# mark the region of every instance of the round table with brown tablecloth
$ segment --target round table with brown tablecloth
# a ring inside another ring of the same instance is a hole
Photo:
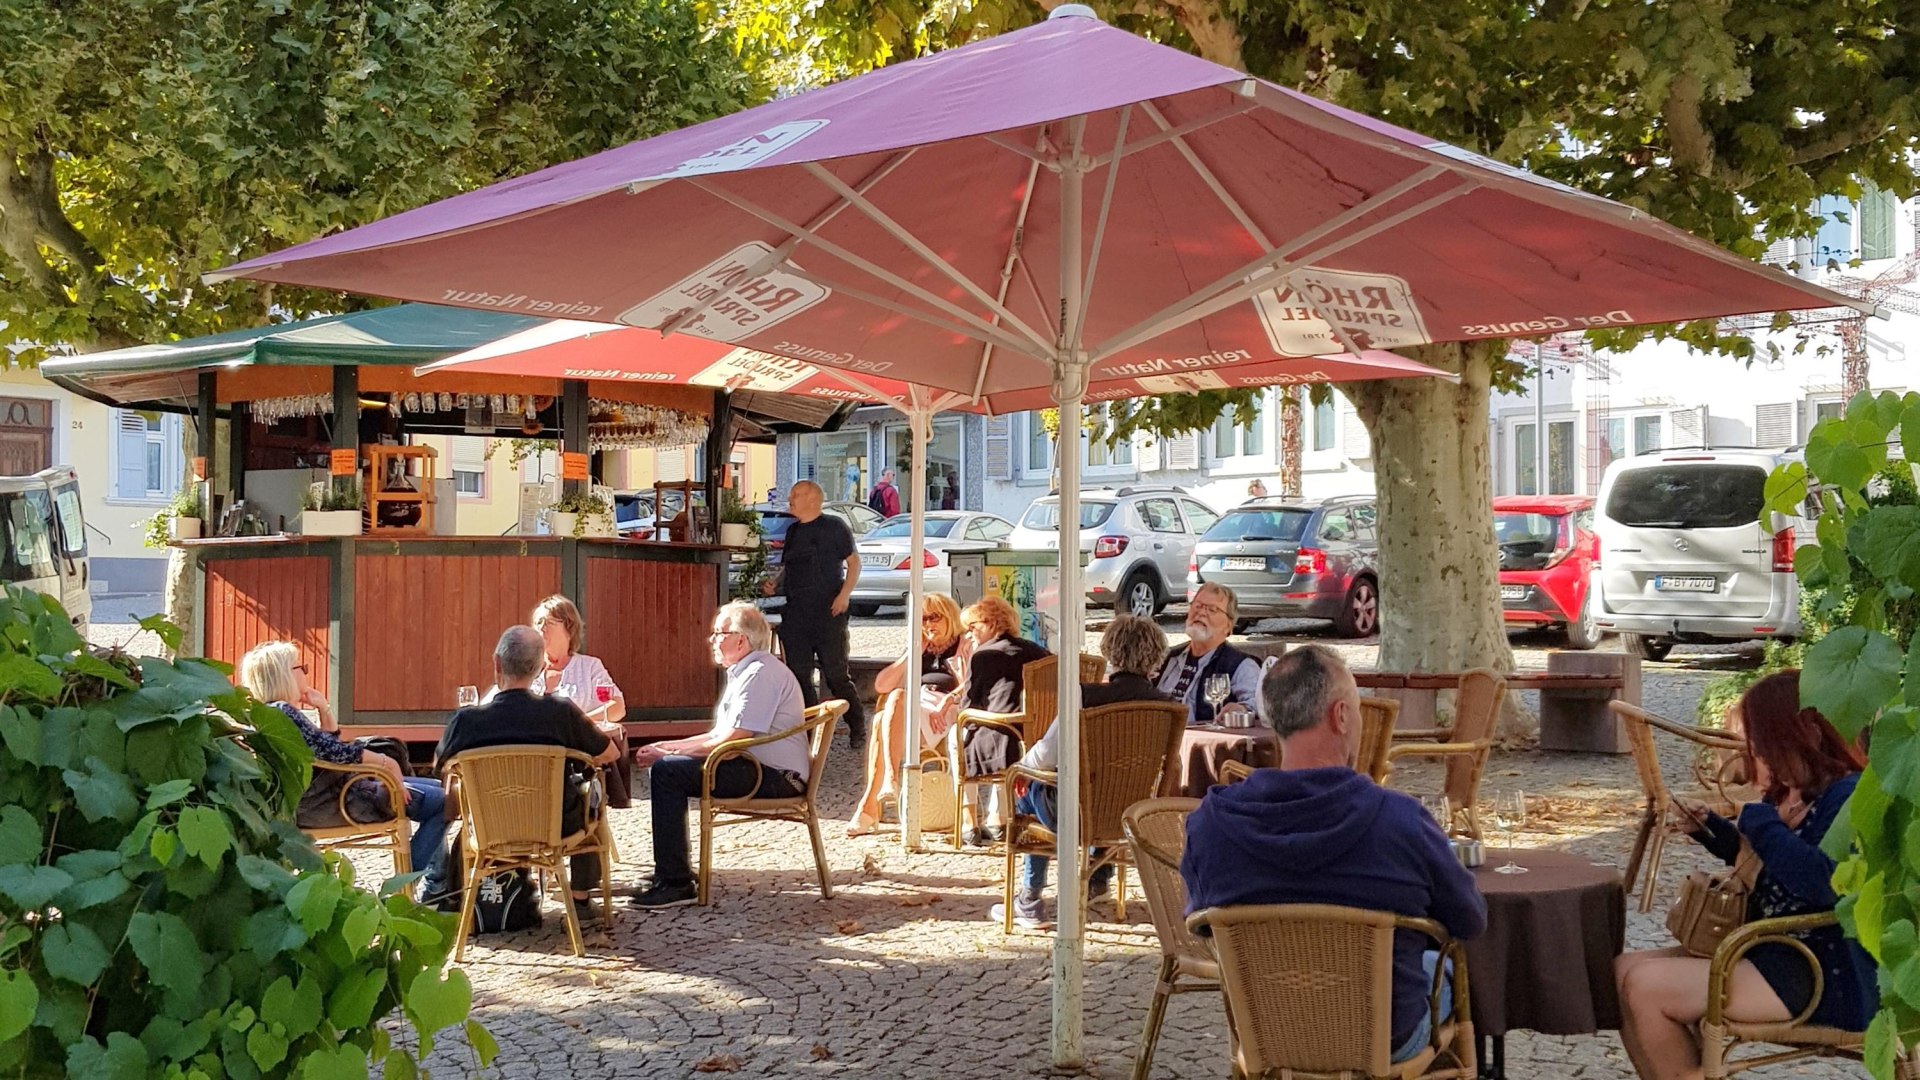
[[[1225,728],[1208,726],[1187,728],[1183,735],[1180,756],[1179,794],[1193,798],[1203,798],[1210,787],[1221,782],[1219,772],[1221,764],[1230,760],[1243,762],[1256,768],[1274,767],[1280,763],[1279,743],[1275,732],[1269,727]]]
[[[1477,1034],[1497,1039],[1509,1031],[1522,1029],[1557,1035],[1585,1034],[1619,1027],[1619,1009],[1613,977],[1613,962],[1624,946],[1625,894],[1619,870],[1574,855],[1548,850],[1518,849],[1512,861],[1529,868],[1524,874],[1500,874],[1495,869],[1509,860],[1506,848],[1489,842],[1484,865],[1473,872],[1488,907],[1488,931],[1466,943],[1473,1020]]]

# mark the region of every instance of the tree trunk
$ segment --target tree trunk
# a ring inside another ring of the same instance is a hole
[[[1288,498],[1300,498],[1303,494],[1302,460],[1303,440],[1303,415],[1302,390],[1298,387],[1288,387],[1281,390],[1282,412],[1281,427],[1280,494]]]
[[[1462,374],[1458,384],[1433,377],[1347,384],[1343,387],[1369,431],[1376,468],[1381,608],[1379,670],[1449,672],[1484,666],[1504,673],[1512,670],[1512,655],[1502,620],[1498,588],[1498,548],[1492,532],[1489,412],[1492,360],[1505,352],[1505,341],[1429,346],[1411,350],[1415,360]],[[1525,719],[1515,707],[1502,725],[1509,730]]]

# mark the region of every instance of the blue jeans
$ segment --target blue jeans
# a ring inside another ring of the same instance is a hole
[[[1015,813],[1036,819],[1042,827],[1052,830],[1057,828],[1057,789],[1050,784],[1031,783],[1023,794],[1015,798]],[[1020,884],[1020,895],[1038,899],[1046,887],[1050,859],[1044,856],[1028,855],[1025,859]],[[1110,879],[1113,872],[1112,865],[1099,867],[1091,879],[1091,884],[1097,885]],[[1101,853],[1095,850],[1096,858]]]
[[[444,869],[444,840],[449,827],[445,817],[445,793],[440,781],[431,778],[405,777],[404,782],[410,796],[406,806],[406,816],[415,824],[410,843],[410,853],[414,871],[428,871],[427,880],[434,880]]]
[[[1423,1008],[1417,1026],[1406,1041],[1394,1051],[1391,1059],[1395,1064],[1411,1059],[1424,1049],[1431,1040],[1433,1029],[1432,1011]],[[1443,1021],[1453,1016],[1453,1001],[1452,966],[1449,961],[1446,968],[1446,979],[1441,983],[1439,1015]],[[1423,989],[1431,986],[1440,955],[1437,950],[1427,950],[1422,955],[1423,970],[1426,980]]]

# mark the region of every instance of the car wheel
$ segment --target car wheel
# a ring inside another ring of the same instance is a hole
[[[1598,626],[1591,601],[1584,603],[1580,617],[1566,626],[1565,635],[1568,648],[1581,651],[1594,649],[1599,643],[1603,635]]]
[[[1149,574],[1143,572],[1136,572],[1127,578],[1119,593],[1118,610],[1146,618],[1151,618],[1160,610],[1162,603],[1157,586]]]
[[[876,616],[881,605],[868,603],[849,603],[849,613],[854,617],[866,618]]]
[[[1628,635],[1627,645],[1639,653],[1644,660],[1656,662],[1664,660],[1668,656],[1675,644],[1672,640],[1638,635]]]
[[[1350,588],[1342,607],[1334,621],[1336,632],[1343,637],[1364,637],[1375,633],[1378,627],[1379,603],[1377,587],[1373,579],[1363,577],[1356,580]]]

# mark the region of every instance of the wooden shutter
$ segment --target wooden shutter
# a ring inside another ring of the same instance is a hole
[[[1006,415],[987,417],[984,428],[984,456],[985,478],[989,480],[1006,481],[1013,479],[1012,449],[1013,437],[1013,427],[1011,417]]]
[[[1665,442],[1668,447],[1698,446],[1703,444],[1702,420],[1705,409],[1701,408],[1671,410],[1669,414],[1669,424],[1673,435]]]
[[[1756,405],[1754,430],[1756,446],[1765,448],[1789,446],[1797,440],[1796,404],[1792,402]]]
[[[1165,467],[1169,470],[1191,470],[1200,468],[1200,434],[1193,432],[1188,432],[1164,440]]]
[[[147,420],[140,414],[130,410],[115,410],[118,459],[116,465],[116,496],[123,498],[142,498],[148,496],[146,464]]]

